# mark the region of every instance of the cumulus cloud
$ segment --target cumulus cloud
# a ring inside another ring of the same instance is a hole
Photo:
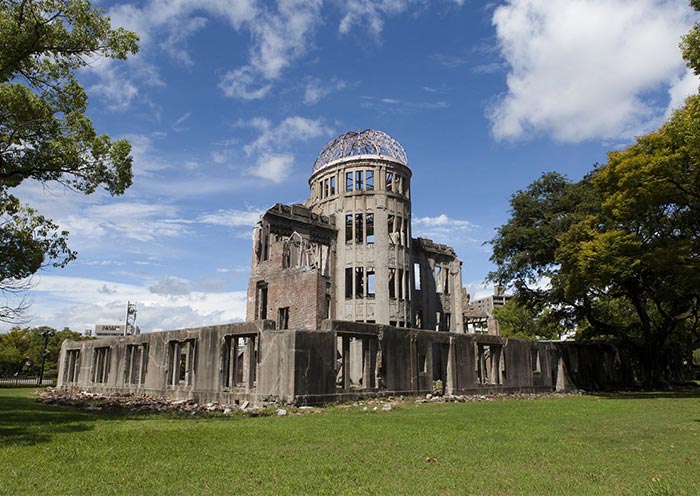
[[[253,209],[244,210],[226,209],[222,209],[212,213],[203,215],[198,218],[199,222],[230,227],[252,227],[256,225],[260,217],[264,212],[263,210]]]
[[[247,100],[260,99],[267,95],[272,87],[272,82],[280,77],[283,70],[307,52],[315,28],[320,22],[321,0],[288,0],[278,4],[277,12],[270,9],[261,9],[248,24],[253,40],[250,50],[250,59],[248,64],[229,71],[224,75],[220,83],[220,87],[226,96]]]
[[[373,37],[378,38],[382,31],[384,26],[384,17],[397,14],[404,12],[413,1],[409,0],[346,0],[343,5],[344,14],[340,22],[338,30],[342,34],[347,34],[356,26],[361,26],[366,28]]]
[[[451,245],[458,245],[467,242],[474,242],[479,241],[474,238],[474,231],[479,227],[468,220],[452,219],[445,214],[441,214],[434,217],[427,216],[425,217],[416,217],[412,219],[412,235],[416,237],[424,237],[440,243]]]
[[[628,138],[658,125],[666,111],[666,105],[658,106],[643,98],[650,92],[668,89],[672,100],[681,101],[693,85],[683,76],[685,69],[678,47],[679,40],[692,24],[692,13],[686,2],[655,0],[511,0],[494,10],[492,21],[496,29],[500,54],[509,66],[507,81],[508,90],[488,112],[496,139],[515,139],[540,134],[550,135],[558,141],[573,142],[598,138]]]
[[[141,202],[125,202],[121,201],[100,205],[90,205],[78,214],[69,215],[61,220],[61,225],[77,236],[85,238],[94,238],[107,235],[116,239],[126,239],[144,242],[151,242],[159,238],[177,237],[186,234],[188,230],[185,224],[178,218],[179,210],[173,206]]]
[[[307,105],[314,105],[324,98],[333,93],[341,91],[347,87],[347,83],[345,81],[334,78],[327,80],[323,80],[316,78],[309,78],[305,84],[303,102]]]
[[[253,68],[249,66],[244,66],[237,69],[227,72],[220,81],[219,86],[225,96],[238,98],[244,100],[256,100],[265,97],[271,89],[273,85],[262,83]]]
[[[298,116],[292,116],[286,118],[276,126],[268,119],[260,118],[255,118],[239,124],[255,129],[259,135],[252,141],[245,145],[243,149],[247,156],[255,159],[255,165],[246,170],[251,175],[277,183],[283,182],[290,174],[294,164],[294,156],[290,151],[291,145],[324,136],[329,136],[334,133],[333,129],[325,125],[321,119],[311,119]]]
[[[234,2],[223,0],[150,0],[139,6],[124,4],[114,6],[107,11],[114,27],[122,27],[139,33],[141,50],[126,62],[129,70],[117,71],[116,67],[123,63],[110,60],[97,60],[86,70],[97,76],[99,81],[91,87],[95,93],[108,100],[115,109],[126,109],[139,95],[141,85],[159,81],[156,66],[152,61],[163,53],[179,63],[190,66],[195,63],[189,53],[188,40],[208,24],[209,19],[223,20],[236,32],[243,30],[248,32],[251,40],[248,63],[223,74],[219,86],[226,96],[249,100],[263,98],[272,88],[271,82],[278,78],[285,68],[307,52],[316,26],[321,22],[321,0],[287,0],[279,2],[276,9],[261,5],[255,0],[238,0]]]
[[[189,281],[173,276],[169,276],[162,279],[148,288],[151,293],[162,295],[168,295],[172,296],[177,295],[189,295],[192,289]]]
[[[137,302],[137,323],[143,332],[158,331],[245,320],[246,295],[245,291],[195,291],[179,294],[153,292],[145,285],[119,283],[97,279],[43,275],[36,278],[34,292],[42,295],[42,305],[32,307],[32,325],[49,325],[56,328],[69,327],[74,330],[81,331],[87,328],[94,328],[94,324],[105,324],[122,323],[127,301]],[[111,288],[107,293],[102,289],[106,287]]]

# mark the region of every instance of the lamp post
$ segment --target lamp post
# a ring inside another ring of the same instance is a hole
[[[50,353],[48,349],[47,349],[49,337],[53,337],[55,335],[55,331],[51,330],[48,330],[41,333],[41,335],[44,339],[44,349],[42,354],[42,358],[39,378],[38,379],[38,384],[42,386],[44,372],[45,362],[46,358]]]

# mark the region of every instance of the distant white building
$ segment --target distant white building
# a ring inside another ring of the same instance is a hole
[[[101,337],[105,337],[124,336],[125,329],[125,325],[123,324],[114,325],[110,324],[96,324],[94,331],[94,337],[100,338]],[[140,334],[140,329],[137,325],[135,332],[135,334]]]
[[[488,316],[492,316],[495,308],[504,306],[512,297],[512,295],[505,295],[505,289],[503,286],[498,285],[494,287],[494,294],[489,296],[477,299],[470,302],[471,310],[485,312]]]

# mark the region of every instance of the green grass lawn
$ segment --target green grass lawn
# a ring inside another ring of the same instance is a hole
[[[614,396],[581,396],[562,399],[508,400],[460,404],[402,404],[391,411],[362,411],[362,407],[333,407],[316,414],[263,417],[175,417],[168,415],[131,415],[90,412],[38,404],[28,390],[0,389],[0,494],[405,494],[546,495],[611,494],[700,495],[700,394],[660,393]]]

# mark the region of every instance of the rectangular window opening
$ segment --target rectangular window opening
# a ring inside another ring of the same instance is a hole
[[[283,307],[278,309],[278,329],[289,329],[289,307]]]
[[[537,348],[533,348],[532,350],[531,348],[531,362],[532,372],[536,373],[540,373],[541,371],[539,355],[539,351]]]
[[[364,231],[363,224],[364,218],[363,214],[355,214],[355,244],[364,244]]]
[[[374,190],[374,171],[370,170],[368,170],[367,169],[365,179],[366,177],[366,190]]]
[[[364,189],[364,182],[363,178],[364,174],[364,171],[356,171],[355,180],[355,189],[359,191]]]
[[[395,275],[396,270],[392,268],[390,269],[389,270],[389,283],[388,281],[389,297],[390,299],[394,299],[396,298]]]
[[[441,294],[443,293],[443,290],[441,274],[442,269],[440,266],[436,265],[434,268],[434,276],[436,288],[436,293]]]
[[[108,347],[101,347],[99,348],[95,348],[93,353],[93,363],[92,382],[97,383],[106,383],[108,380],[110,368],[111,349]]]
[[[368,269],[367,274],[367,295],[370,299],[375,297],[375,273],[373,269]]]
[[[418,263],[414,263],[414,289],[417,290],[421,290],[421,279],[420,264]]]
[[[346,192],[352,192],[353,190],[353,173],[351,172],[347,172],[346,175],[346,186],[345,188]]]
[[[361,267],[357,267],[355,270],[355,298],[364,298],[364,269]]]
[[[353,242],[353,214],[346,214],[345,219],[345,241],[347,245]]]
[[[80,349],[70,350],[66,351],[65,368],[65,382],[71,383],[78,382],[79,378],[80,366]]]
[[[330,179],[330,195],[335,195],[336,193],[336,177],[334,176],[333,175]]]
[[[366,213],[366,220],[365,224],[367,244],[374,244],[374,218],[373,213]]]
[[[404,270],[402,269],[398,269],[398,288],[399,286],[398,293],[398,299],[401,300],[404,298]]]
[[[392,191],[393,189],[393,180],[394,176],[392,172],[386,172],[385,179],[385,185],[386,191]]]
[[[353,299],[353,268],[345,268],[345,299]]]
[[[256,320],[263,320],[267,319],[267,305],[268,289],[267,284],[263,281],[257,282],[256,297]]]

